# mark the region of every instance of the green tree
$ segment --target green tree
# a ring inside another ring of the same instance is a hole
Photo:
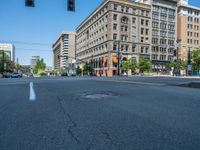
[[[187,61],[182,60],[178,61],[180,62],[180,69],[182,70],[186,70],[187,66]]]
[[[83,74],[82,73],[82,70],[79,65],[76,70],[76,74],[79,75]]]
[[[83,66],[83,74],[86,74],[84,75],[89,74],[93,73],[94,69],[87,63]]]
[[[38,59],[40,60],[37,60],[36,64],[33,70],[34,75],[35,74],[39,74],[40,73],[41,75],[41,72],[44,72],[46,67],[46,64],[45,64],[43,59]]]
[[[5,62],[4,57],[4,51],[2,50],[0,50],[0,72],[3,72],[4,70],[4,60]]]
[[[134,72],[137,66],[136,62],[131,59],[128,60],[123,62],[122,65],[122,69],[127,72],[130,70],[133,72],[133,70]]]
[[[122,69],[127,73],[129,69],[129,62],[128,61],[124,61],[123,63],[122,61]]]
[[[6,60],[5,62],[6,66],[5,70],[8,72],[13,72],[16,68],[16,66],[14,62],[10,60]]]
[[[140,73],[141,71],[142,73],[146,71],[149,72],[152,66],[152,65],[149,59],[144,58],[140,58],[139,60],[138,67],[140,69]]]
[[[200,70],[200,48],[197,49],[193,51],[192,52],[192,62],[194,70]]]

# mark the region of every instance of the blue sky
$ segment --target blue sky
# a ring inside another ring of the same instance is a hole
[[[5,41],[14,41],[16,48],[16,58],[18,58],[20,64],[29,64],[30,56],[34,55],[38,55],[42,57],[45,61],[47,65],[52,65],[52,52],[51,45],[57,38],[62,31],[75,31],[76,27],[104,0],[76,0],[76,12],[67,12],[67,0],[35,0],[36,6],[35,8],[28,8],[24,6],[25,0],[0,0],[0,16],[1,20],[0,25],[0,42]],[[189,3],[195,6],[200,7],[200,0],[190,0]],[[23,44],[19,42],[38,43],[42,43],[46,45],[27,44]]]
[[[38,55],[44,58],[47,65],[52,65],[52,51],[51,47],[53,42],[58,38],[59,34],[63,31],[75,31],[76,27],[104,0],[76,0],[76,12],[67,12],[67,0],[35,0],[36,8],[28,8],[24,6],[26,0],[0,0],[0,33],[0,42],[5,41],[14,41],[16,48],[16,58],[18,58],[20,64],[29,64],[30,56],[34,55]],[[22,41],[30,43],[43,43],[46,45],[24,44],[18,43]]]

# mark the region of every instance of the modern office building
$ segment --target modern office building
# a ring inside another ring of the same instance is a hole
[[[0,43],[0,50],[1,50],[5,51],[3,52],[7,54],[5,55],[8,55],[10,57],[11,61],[15,62],[15,46],[12,44],[8,44]]]
[[[183,60],[188,60],[188,54],[190,48],[192,50],[200,46],[200,8],[193,6],[192,6],[188,4],[188,0],[180,0],[178,6],[178,26],[177,30],[178,34],[178,39],[180,39],[179,58]]]
[[[75,72],[75,41],[76,33],[72,32],[62,32],[58,39],[56,41],[53,45],[52,47],[53,51],[53,69],[68,68],[69,70],[69,74],[74,74]]]
[[[36,63],[40,58],[40,56],[31,56],[30,61],[30,72],[33,73],[33,70],[36,64]]]
[[[149,0],[105,0],[99,7],[78,26],[76,30],[77,35],[76,42],[77,47],[76,50],[76,55],[78,64],[81,65],[87,62],[94,68],[96,75],[101,75],[108,76],[117,75],[118,71],[118,58],[121,60],[133,59],[138,61],[140,57],[145,57],[150,58],[151,50],[151,1]],[[120,58],[118,55],[120,51]]]
[[[167,71],[166,64],[167,63],[176,59],[174,56],[174,52],[176,51],[177,33],[177,0],[152,0],[152,35],[151,42],[152,46],[151,51],[151,58],[153,66],[153,70],[156,71],[160,70],[165,71]]]

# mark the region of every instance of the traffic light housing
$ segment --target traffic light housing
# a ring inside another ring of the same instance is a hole
[[[25,0],[25,6],[28,7],[35,7],[35,1],[33,0]]]
[[[75,0],[68,0],[67,7],[69,12],[70,11],[75,11]]]
[[[177,56],[177,50],[174,50],[174,56]]]

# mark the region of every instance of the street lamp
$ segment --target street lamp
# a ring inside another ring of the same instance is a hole
[[[188,59],[186,60],[188,60],[187,73],[188,75],[192,75],[192,71],[191,58],[191,50],[190,50],[192,47],[192,45],[188,45],[188,52],[187,56],[188,54]]]
[[[117,65],[118,73],[118,77],[120,74],[120,66],[121,56],[120,45],[120,41],[118,41],[118,67]]]
[[[179,48],[181,47],[180,42],[181,44],[181,39],[177,39],[176,42],[176,52],[175,50],[176,54],[175,52],[176,56],[176,75],[179,75],[180,74],[179,65]]]

